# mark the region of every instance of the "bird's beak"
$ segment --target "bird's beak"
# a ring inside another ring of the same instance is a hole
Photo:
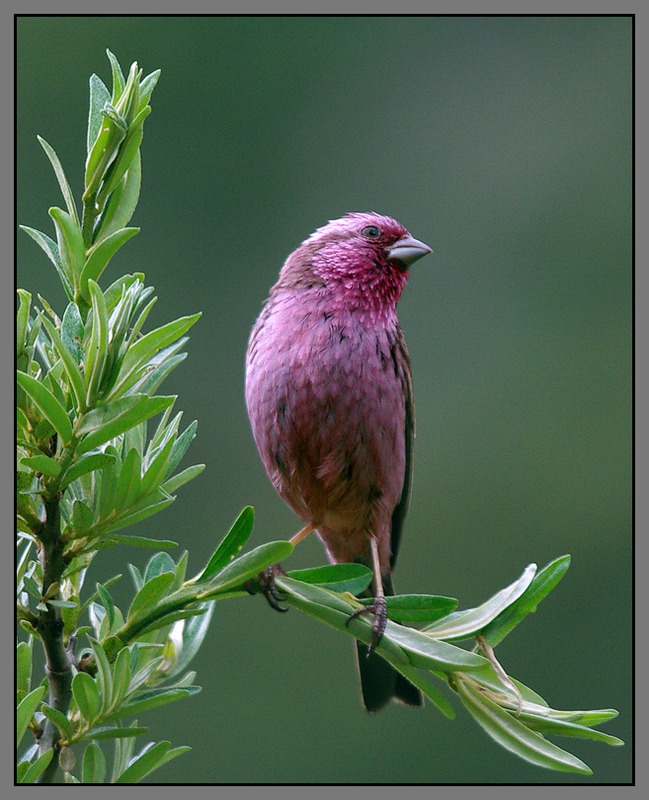
[[[396,241],[387,251],[387,256],[389,260],[398,262],[407,267],[423,256],[433,251],[428,245],[408,235]]]

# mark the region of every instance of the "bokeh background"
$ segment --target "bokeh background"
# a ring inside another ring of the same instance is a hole
[[[284,616],[271,611],[260,597],[230,601],[217,608],[210,633],[195,665],[203,691],[197,698],[142,716],[152,735],[194,748],[154,775],[157,781],[236,783],[623,783],[631,781],[632,465],[632,23],[629,17],[428,17],[22,17],[17,22],[17,221],[52,233],[47,208],[61,203],[58,186],[35,136],[43,135],[57,151],[78,195],[83,176],[88,77],[95,71],[109,84],[108,47],[126,69],[136,59],[146,72],[162,69],[143,143],[143,191],[133,222],[143,230],[113,261],[103,285],[124,272],[143,271],[159,296],[153,324],[199,310],[204,314],[192,333],[188,358],[165,385],[200,431],[185,463],[206,462],[204,475],[183,489],[173,507],[139,526],[139,532],[179,540],[197,571],[244,504],[256,506],[254,545],[293,534],[299,523],[276,497],[263,472],[248,427],[243,398],[243,366],[248,332],[286,255],[315,228],[349,210],[374,210],[393,215],[435,251],[415,265],[399,310],[412,358],[417,412],[414,491],[396,579],[399,590],[456,595],[464,608],[479,603],[516,577],[526,564],[572,553],[572,567],[558,589],[497,650],[507,669],[559,708],[616,707],[622,714],[605,729],[628,740],[625,749],[566,739],[564,743],[595,769],[591,779],[535,769],[495,746],[456,702],[458,717],[451,723],[429,706],[422,712],[393,705],[378,715],[366,715],[358,698],[351,642],[294,610]],[[48,260],[27,236],[18,237],[18,283],[63,310],[64,298]],[[107,552],[92,578],[124,572],[122,596],[128,597],[126,560],[143,565],[146,550]],[[302,544],[288,566],[298,568],[325,562],[316,539]]]

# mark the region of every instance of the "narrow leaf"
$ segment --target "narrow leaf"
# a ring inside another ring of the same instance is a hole
[[[319,585],[337,592],[347,592],[357,595],[364,591],[370,584],[372,580],[372,571],[362,564],[336,564],[307,569],[293,570],[288,573],[291,578],[311,584]]]
[[[536,564],[530,564],[516,581],[494,595],[478,607],[450,614],[440,622],[427,626],[424,630],[430,636],[448,641],[470,637],[480,632],[504,610],[520,597],[530,584],[536,572]]]
[[[99,134],[103,118],[101,112],[106,103],[110,101],[111,96],[109,91],[101,79],[94,73],[90,78],[90,104],[87,134],[87,153],[90,153],[91,149]]]
[[[64,269],[60,258],[58,245],[47,235],[37,230],[27,226],[21,225],[20,228],[29,235],[43,250],[53,263],[56,269],[64,289],[70,301],[74,301],[74,292],[71,280],[68,277]]]
[[[534,611],[543,598],[558,584],[569,568],[571,559],[569,555],[564,555],[552,561],[536,574],[528,587],[523,594],[496,617],[482,632],[488,644],[494,647],[531,612]]]
[[[161,486],[162,489],[169,494],[173,494],[184,485],[192,480],[204,471],[205,467],[205,464],[199,464],[188,467],[165,481]]]
[[[45,687],[40,686],[25,696],[18,705],[16,711],[16,747],[19,746],[33,716],[46,691]]]
[[[85,249],[82,235],[78,222],[73,219],[69,213],[57,207],[51,207],[48,212],[55,225],[59,255],[62,267],[72,287],[76,290],[85,259]]]
[[[100,703],[100,699],[98,687],[96,681],[88,674],[83,672],[79,672],[73,677],[72,684],[72,690],[74,698],[84,719],[91,723],[96,718],[99,711]]]
[[[128,783],[136,783],[140,781],[149,774],[172,759],[192,749],[186,746],[170,749],[170,744],[167,740],[157,744],[134,761],[119,777],[115,782],[119,784]]]
[[[64,343],[58,332],[47,318],[44,315],[42,319],[43,324],[46,329],[54,347],[62,361],[68,378],[68,382],[73,396],[78,413],[82,413],[86,410],[84,384],[77,360]],[[69,308],[74,304],[69,304]]]
[[[199,687],[192,686],[169,689],[154,689],[139,696],[119,708],[114,710],[109,716],[112,721],[126,716],[139,715],[144,711],[171,703],[197,693],[201,690]]]
[[[72,426],[65,410],[49,389],[29,374],[18,371],[17,376],[18,383],[59,435],[64,445],[69,444],[73,437]]]
[[[82,784],[101,784],[105,782],[106,772],[106,760],[101,748],[97,743],[93,741],[85,749],[82,763],[81,780]]]
[[[25,457],[20,460],[20,463],[30,469],[50,477],[57,478],[61,471],[60,465],[56,460],[44,455],[36,455],[38,456]]]
[[[102,469],[108,462],[114,462],[114,457],[112,454],[100,452],[92,452],[83,455],[75,461],[65,473],[61,483],[61,488],[64,488],[75,480],[90,472]]]
[[[196,580],[200,582],[207,580],[215,575],[237,555],[246,543],[252,533],[254,524],[254,508],[250,506],[245,506],[224,538],[220,543],[210,558],[206,567]]]
[[[456,683],[461,700],[467,709],[487,734],[503,747],[523,759],[538,766],[559,771],[592,774],[592,770],[581,760],[546,740],[539,734],[528,729],[523,723],[492,700],[479,692],[473,683],[459,676]]]
[[[78,456],[85,453],[114,438],[129,429],[171,406],[175,403],[176,396],[161,396],[149,397],[145,395],[131,395],[112,402],[89,412],[82,418],[77,430],[80,436],[86,430],[91,430],[83,439],[77,449]]]
[[[141,615],[147,609],[157,604],[160,599],[165,596],[174,579],[174,573],[165,572],[147,581],[134,598],[128,611],[127,617],[127,621],[131,622],[137,617]]]
[[[97,282],[111,259],[123,244],[139,232],[140,228],[122,228],[104,238],[90,249],[80,277],[80,293],[89,302],[88,282],[91,279]]]
[[[120,739],[136,737],[147,732],[149,728],[143,727],[132,727],[126,728],[114,726],[101,726],[90,730],[85,734],[87,738],[96,739]]]
[[[34,783],[45,770],[50,763],[54,755],[54,751],[53,748],[49,748],[31,765],[23,776],[22,783],[27,784]]]
[[[41,707],[43,713],[57,728],[62,734],[65,739],[69,740],[73,736],[72,726],[66,715],[59,710],[51,706],[44,703]]]
[[[74,199],[71,190],[60,161],[56,153],[50,145],[42,138],[42,137],[36,136],[49,159],[56,175],[62,194],[65,201],[68,213],[78,227],[79,223],[77,211]]]
[[[261,545],[249,552],[244,554],[226,566],[215,576],[206,589],[210,597],[217,593],[233,587],[242,585],[248,580],[257,576],[262,570],[277,563],[292,554],[294,547],[290,541],[276,541]],[[204,599],[208,599],[207,594]]]

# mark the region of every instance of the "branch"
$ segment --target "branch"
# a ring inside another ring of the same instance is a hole
[[[49,692],[48,704],[65,715],[68,710],[71,698],[72,671],[69,656],[64,644],[63,633],[63,624],[59,608],[44,600],[45,609],[39,612],[37,627],[44,645]],[[54,586],[59,586],[65,567],[60,525],[60,504],[59,498],[45,502],[45,521],[40,532],[40,558],[43,575],[43,596],[50,600],[60,598],[60,590]],[[50,720],[46,720],[39,744],[39,753],[43,754],[50,748],[58,749],[59,732],[56,727]],[[52,758],[49,765],[39,778],[38,783],[53,783],[58,767],[58,758]]]

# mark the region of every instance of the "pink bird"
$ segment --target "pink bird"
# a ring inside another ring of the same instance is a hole
[[[432,250],[394,219],[374,213],[351,213],[316,230],[288,257],[251,334],[247,353],[246,376],[246,401],[254,438],[267,474],[280,495],[306,525],[291,541],[297,542],[314,529],[332,563],[360,562],[373,569],[374,602],[351,616],[374,613],[372,641],[369,651],[356,642],[363,702],[369,711],[380,710],[392,697],[410,705],[423,705],[421,693],[374,651],[388,622],[385,596],[393,593],[392,577],[410,494],[414,416],[410,360],[395,310],[408,278],[408,266]],[[272,581],[266,595],[274,606]]]

